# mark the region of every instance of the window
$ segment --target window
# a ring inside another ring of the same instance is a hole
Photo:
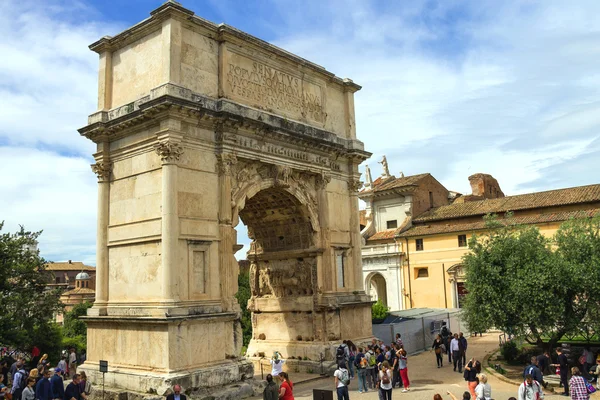
[[[466,235],[458,235],[458,246],[461,247],[467,247],[467,242]]]
[[[345,287],[344,274],[345,276],[344,265],[344,253],[342,252],[338,252],[336,256],[337,274],[337,284],[338,288],[342,288]]]
[[[433,198],[433,193],[431,192],[429,192],[429,200],[430,208],[433,208],[433,203],[434,205]]]
[[[424,250],[423,239],[421,238],[415,240],[416,247],[416,251],[422,251]]]
[[[428,268],[426,267],[424,268],[418,268],[416,271],[416,277],[417,279],[422,278],[428,278]]]
[[[393,229],[397,228],[397,220],[391,220],[386,222],[387,226],[387,229]]]
[[[56,277],[55,279],[55,283],[58,284],[62,283],[61,282],[61,278],[60,277]]]

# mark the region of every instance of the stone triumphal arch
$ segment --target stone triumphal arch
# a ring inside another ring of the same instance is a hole
[[[284,355],[318,360],[320,353],[332,358],[333,345],[346,338],[358,341],[371,337],[370,303],[362,284],[357,192],[360,187],[358,165],[369,155],[356,138],[353,95],[360,87],[348,79],[341,79],[317,65],[228,26],[210,23],[172,1],[153,11],[150,18],[113,37],[104,37],[90,47],[100,55],[98,108],[80,133],[97,144],[93,169],[98,178],[97,270],[96,301],[88,316],[88,358],[83,369],[96,378],[99,360],[108,360],[110,369],[105,382],[113,387],[162,393],[169,384],[179,381],[185,388],[226,385],[252,375],[252,364],[241,356],[240,308],[236,301],[238,266],[233,254],[238,247],[235,228],[241,219],[247,226],[252,243],[249,251],[253,337],[246,354],[251,358],[277,349]]]

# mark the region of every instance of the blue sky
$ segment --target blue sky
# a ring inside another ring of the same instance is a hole
[[[367,163],[376,177],[381,171],[377,161],[386,153],[392,174],[430,172],[451,190],[469,193],[468,176],[478,172],[494,174],[506,194],[511,194],[599,183],[600,140],[600,2],[583,0],[567,3],[558,0],[489,2],[447,0],[439,1],[313,0],[301,1],[273,0],[243,1],[223,0],[185,1],[181,4],[207,19],[232,25],[322,65],[342,77],[349,77],[364,87],[356,95],[357,135],[374,155]],[[96,180],[89,167],[95,147],[76,133],[96,107],[97,56],[86,47],[104,35],[113,35],[147,17],[162,1],[146,0],[113,1],[7,0],[0,3],[0,220],[6,220],[5,229],[14,231],[20,223],[32,230],[44,230],[39,247],[45,257],[55,261],[74,259],[95,265]],[[240,229],[239,242],[248,243],[244,229]]]

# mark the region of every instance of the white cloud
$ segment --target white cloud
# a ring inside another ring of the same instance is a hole
[[[550,0],[538,3],[511,1],[491,3],[455,1],[382,2],[363,0],[308,1],[304,2],[271,0],[242,6],[235,0],[190,1],[184,5],[201,15],[206,4],[212,4],[222,19],[326,67],[340,76],[352,78],[364,88],[355,96],[359,138],[374,155],[368,162],[375,176],[381,167],[376,163],[385,152],[393,174],[431,172],[450,189],[469,192],[467,176],[478,171],[496,175],[506,194],[596,183],[600,137],[600,34],[597,27],[600,4],[592,0],[568,3]],[[0,2],[0,174],[0,209],[9,229],[24,223],[29,229],[43,229],[42,252],[48,259],[79,259],[94,263],[96,181],[89,168],[94,145],[76,133],[96,107],[97,56],[86,48],[103,35],[116,33],[127,26],[97,21],[101,16],[83,2],[75,2],[64,8],[59,0],[40,2],[28,0]],[[249,242],[243,226],[238,226],[240,242],[247,246],[235,255],[243,259]],[[114,6],[99,2],[101,8]]]

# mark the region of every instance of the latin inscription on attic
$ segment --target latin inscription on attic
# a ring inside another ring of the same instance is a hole
[[[228,96],[256,107],[283,114],[291,118],[299,120],[304,119],[321,124],[324,122],[323,91],[321,86],[293,74],[251,59],[245,56],[230,52],[228,61],[225,68],[226,80],[226,92]]]

